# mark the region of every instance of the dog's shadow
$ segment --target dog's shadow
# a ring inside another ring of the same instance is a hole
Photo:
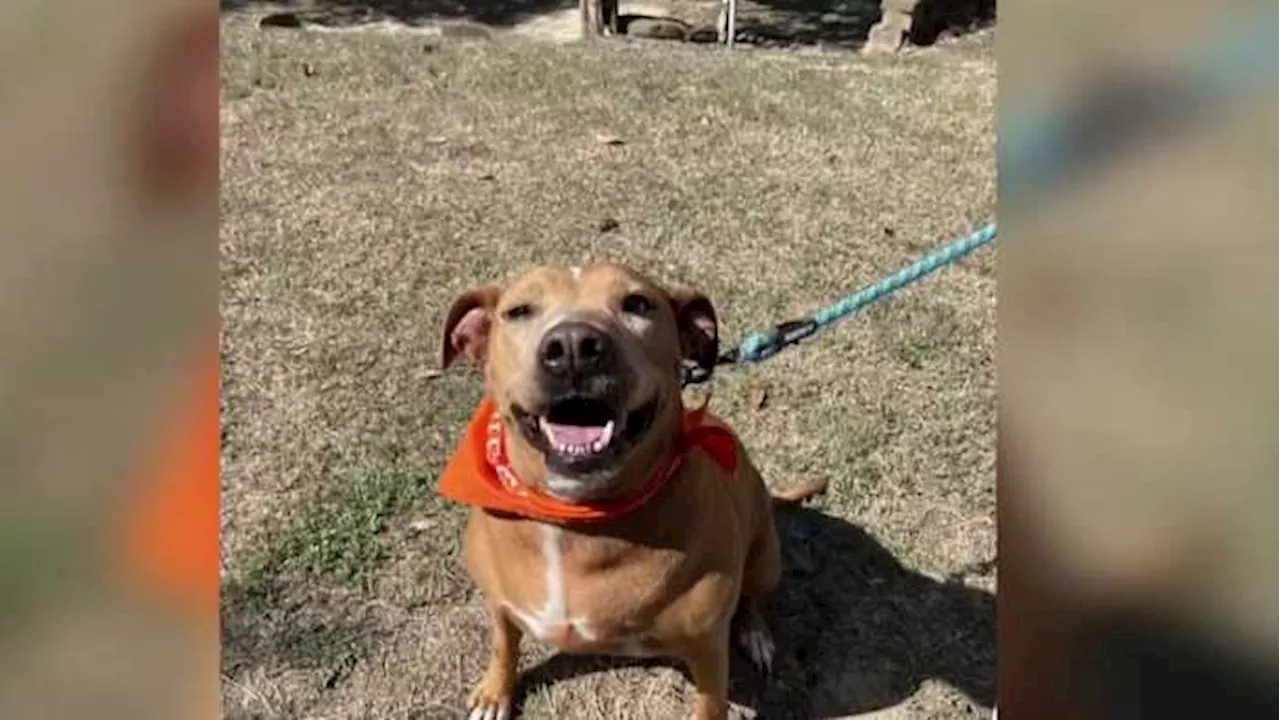
[[[762,676],[734,649],[731,700],[754,710],[761,719],[833,717],[853,715],[894,706],[909,698],[924,680],[938,679],[958,689],[977,705],[990,709],[995,697],[995,599],[992,594],[953,582],[940,582],[906,569],[870,535],[848,522],[805,508],[781,508],[776,516],[785,564],[783,583],[764,607],[777,646],[771,676]],[[603,658],[557,654],[522,674],[520,699],[556,682],[596,671],[641,665],[679,667],[674,661]]]

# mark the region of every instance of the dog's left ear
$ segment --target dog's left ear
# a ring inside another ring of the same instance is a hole
[[[676,319],[683,359],[694,363],[703,368],[710,370],[714,368],[719,354],[718,331],[718,323],[715,310],[711,302],[705,294],[688,287],[678,287],[668,292]]]
[[[440,364],[441,369],[447,369],[459,355],[478,365],[485,361],[489,337],[493,319],[493,311],[503,291],[495,285],[485,285],[467,291],[455,299],[447,314],[443,325]]]

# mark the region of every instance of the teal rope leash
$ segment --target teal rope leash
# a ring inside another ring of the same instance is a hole
[[[1222,34],[1226,41],[1205,43],[1207,51],[1183,66],[1157,74],[1122,75],[1094,88],[1079,111],[1064,113],[1062,108],[1049,108],[1001,132],[999,153],[1000,197],[1045,193],[1080,169],[1108,153],[1128,148],[1156,131],[1189,119],[1198,107],[1209,107],[1269,87],[1277,72],[1269,60],[1276,54],[1277,36],[1273,29],[1277,10],[1274,4],[1258,2],[1259,16],[1242,19]],[[995,240],[996,228],[994,222],[878,282],[806,318],[777,325],[773,330],[752,333],[736,348],[718,357],[716,365],[760,362],[932,272]],[[685,385],[705,382],[714,368],[685,367]]]
[[[783,323],[770,330],[752,332],[739,345],[719,357],[715,365],[757,363],[772,357],[785,348],[799,343],[824,329],[937,270],[953,263],[981,247],[994,242],[997,232],[995,223],[990,223],[969,235],[954,241],[914,263],[873,284],[821,309],[809,317]],[[684,385],[700,384],[710,378],[713,369],[688,365],[685,369]]]

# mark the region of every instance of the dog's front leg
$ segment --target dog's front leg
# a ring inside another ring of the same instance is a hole
[[[490,606],[490,615],[492,626],[492,646],[489,664],[482,681],[472,691],[469,701],[469,720],[509,720],[512,715],[512,705],[515,687],[519,646],[522,632],[503,609]]]
[[[693,716],[694,720],[728,720],[729,656],[729,622],[723,622],[713,631],[702,637],[694,639],[680,651],[680,657],[690,669],[696,692]]]

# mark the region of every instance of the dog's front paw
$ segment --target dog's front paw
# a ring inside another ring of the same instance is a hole
[[[470,696],[468,720],[509,720],[512,716],[512,700],[510,688],[504,687],[489,687],[493,684],[487,679],[473,690]]]
[[[757,605],[751,599],[744,597],[738,605],[732,625],[734,638],[740,649],[759,671],[771,674],[775,648],[772,635]]]
[[[744,628],[739,632],[737,637],[739,645],[743,651],[760,672],[771,673],[775,646],[771,634],[767,627],[762,624],[755,627]]]

